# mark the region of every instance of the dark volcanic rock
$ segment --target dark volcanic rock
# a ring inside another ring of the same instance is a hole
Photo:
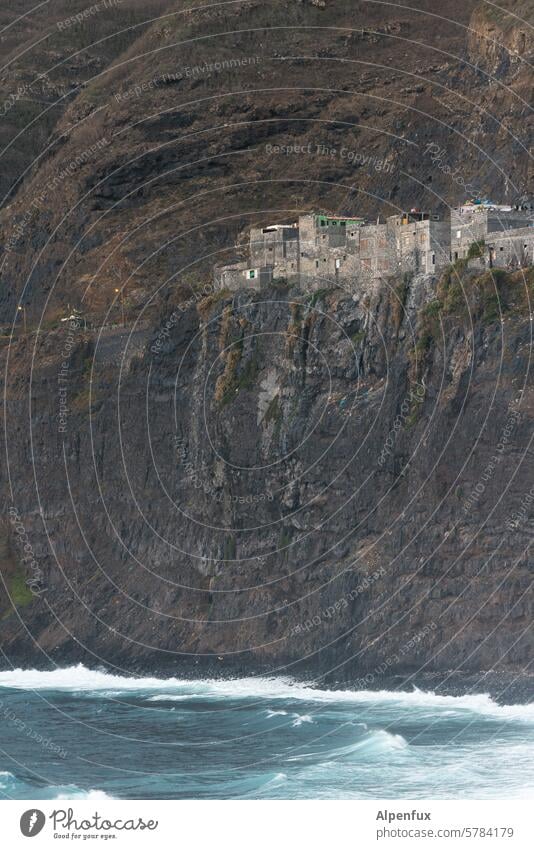
[[[397,309],[398,284],[391,280],[372,296],[358,300],[339,290],[313,297],[279,287],[263,294],[216,295],[166,316],[141,353],[129,351],[127,330],[117,329],[123,355],[118,361],[110,354],[118,345],[79,334],[68,362],[68,415],[64,433],[58,431],[58,377],[66,331],[52,333],[40,345],[29,393],[26,374],[15,375],[15,364],[27,361],[29,351],[13,350],[6,432],[14,503],[44,575],[42,597],[9,613],[6,599],[0,635],[7,662],[23,665],[80,660],[128,669],[219,671],[281,670],[374,686],[400,672],[409,682],[434,672],[519,671],[533,651],[530,637],[532,560],[528,550],[531,482],[532,388],[528,372],[531,324],[521,311],[510,308],[503,322],[485,323],[478,315],[445,317],[429,343],[424,332],[424,290],[416,280],[406,294],[406,311]],[[17,573],[17,542],[9,532],[13,561],[6,579]],[[469,275],[463,283],[477,289],[477,281]]]

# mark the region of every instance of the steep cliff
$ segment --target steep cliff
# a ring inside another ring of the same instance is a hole
[[[13,502],[42,573],[32,602],[25,598],[14,613],[4,595],[0,639],[10,662],[103,662],[129,669],[180,669],[189,663],[248,671],[261,668],[328,672],[338,678],[412,671],[520,669],[533,649],[528,627],[531,620],[530,486],[533,397],[530,373],[532,276],[475,274],[460,267],[446,271],[435,288],[416,280],[390,280],[371,295],[352,296],[339,289],[310,296],[281,286],[265,293],[218,294],[171,309],[146,341],[118,328],[113,338],[96,339],[80,330],[51,332],[39,345],[31,379],[17,367],[28,355],[25,340],[9,352],[6,433]],[[16,534],[10,525],[11,549],[17,551]]]
[[[533,5],[527,0],[517,0],[517,2],[500,6],[483,3],[475,8],[470,20],[468,44],[470,59],[489,73],[498,77],[516,78],[520,76],[527,92],[529,79],[528,67],[534,55],[534,41],[530,19]]]

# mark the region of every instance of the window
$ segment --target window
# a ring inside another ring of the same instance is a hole
[[[435,255],[433,252],[432,257],[432,265],[435,265],[436,260]]]
[[[341,261],[338,257],[335,261],[335,268],[338,269],[339,269],[341,264]]]
[[[256,275],[256,271],[253,269],[252,269],[248,271],[248,279],[254,279]]]
[[[326,222],[323,220],[320,221],[320,226],[322,227],[326,226]]]
[[[319,268],[319,262],[317,259],[315,263],[316,268]]]
[[[325,258],[323,258],[323,262],[326,263],[327,261],[327,259]]]
[[[326,239],[326,235],[323,235],[322,238],[324,241]]]
[[[504,251],[504,248],[502,247],[500,247],[500,251]]]
[[[304,255],[304,252],[301,252],[300,255],[302,257],[304,257],[305,253]]]
[[[337,226],[337,221],[333,221],[331,222],[330,222],[333,226]]]
[[[461,238],[461,230],[457,230],[456,233],[456,238],[459,239]]]
[[[340,224],[340,226],[345,227],[346,227],[346,223],[345,221],[341,221]]]

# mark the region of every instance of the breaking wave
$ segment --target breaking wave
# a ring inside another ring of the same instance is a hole
[[[69,800],[79,799],[98,800],[111,799],[114,798],[101,790],[92,789],[84,790],[75,784],[57,785],[42,785],[18,778],[13,773],[3,770],[0,774],[0,793],[4,798],[24,799],[57,800]]]
[[[478,715],[534,722],[534,704],[520,705],[500,705],[486,693],[458,696],[440,695],[430,691],[423,691],[416,688],[411,692],[355,690],[324,690],[283,677],[271,678],[252,677],[229,679],[188,680],[175,678],[135,677],[120,676],[101,671],[88,669],[82,665],[72,667],[50,671],[26,670],[19,669],[0,672],[0,687],[29,690],[43,690],[110,695],[124,692],[155,693],[147,698],[151,701],[184,701],[198,699],[255,699],[295,701],[334,705],[343,703],[366,704],[386,704],[445,711],[468,711]]]
[[[5,709],[0,752],[0,797],[18,799],[215,799],[406,798],[521,798],[534,787],[534,705],[500,705],[487,695],[444,696],[431,692],[325,690],[286,678],[251,677],[222,680],[186,680],[177,678],[127,677],[77,666],[53,671],[19,670],[0,672],[0,700]]]

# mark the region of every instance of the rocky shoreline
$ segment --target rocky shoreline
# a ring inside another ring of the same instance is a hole
[[[158,659],[146,659],[142,661],[109,663],[96,662],[87,655],[55,658],[55,663],[38,663],[34,657],[25,664],[10,665],[4,657],[0,665],[0,671],[7,671],[16,668],[48,671],[80,665],[112,675],[141,678],[146,677],[159,678],[163,681],[172,678],[187,680],[228,680],[253,677],[264,678],[285,678],[317,689],[336,690],[407,692],[418,690],[444,696],[487,695],[500,705],[529,704],[534,701],[534,674],[519,669],[502,671],[487,670],[463,672],[458,670],[430,672],[409,671],[391,676],[371,677],[352,675],[342,679],[327,672],[319,674],[303,666],[275,667],[256,663],[246,664],[226,658],[183,658],[165,663]]]

